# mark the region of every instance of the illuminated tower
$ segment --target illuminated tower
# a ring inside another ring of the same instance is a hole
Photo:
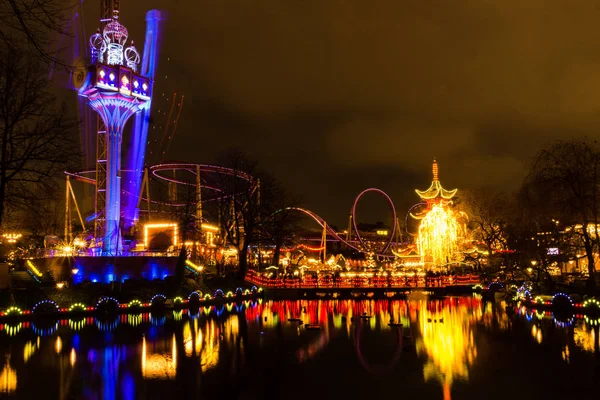
[[[97,158],[96,163],[95,236],[97,241],[102,241],[103,255],[117,255],[121,249],[121,150],[123,130],[128,119],[133,115],[149,108],[152,91],[152,80],[148,76],[148,68],[143,65],[142,73],[137,72],[140,56],[132,41],[127,48],[128,31],[119,21],[119,0],[101,0],[101,29],[90,37],[90,66],[86,82],[79,91],[80,95],[88,98],[90,107],[99,114],[97,138]],[[151,48],[155,47],[156,41],[148,43],[148,34],[145,46],[144,59]],[[152,59],[152,69],[156,62]]]
[[[415,190],[426,206],[425,212],[418,216],[412,216],[421,220],[419,230],[417,243],[422,263],[428,268],[444,265],[452,261],[452,258],[457,249],[460,232],[460,225],[450,207],[453,198],[458,189],[447,190],[442,187],[439,178],[439,172],[436,160],[434,159],[432,168],[433,178],[431,185],[427,190],[423,191]]]

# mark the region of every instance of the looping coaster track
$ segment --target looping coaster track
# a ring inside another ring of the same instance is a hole
[[[321,217],[317,214],[307,209],[296,207],[288,207],[287,210],[292,210],[300,212],[310,217],[322,227],[326,230],[327,234],[336,240],[357,251],[365,253],[371,252],[369,246],[360,234],[356,222],[356,211],[358,203],[364,194],[371,192],[381,195],[386,199],[390,207],[393,217],[393,228],[388,240],[382,249],[382,250],[374,252],[377,256],[384,257],[394,257],[394,254],[387,254],[388,249],[390,249],[396,230],[396,222],[397,214],[392,199],[382,190],[375,188],[368,188],[357,195],[357,196],[354,200],[351,210],[351,217],[353,222],[352,227],[356,236],[357,240],[353,242],[345,239],[338,235],[336,231]]]

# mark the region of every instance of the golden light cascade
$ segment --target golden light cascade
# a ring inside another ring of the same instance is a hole
[[[10,360],[7,358],[6,364],[0,373],[0,392],[5,394],[9,394],[15,391],[17,386],[17,374],[15,370],[11,368],[10,364]]]
[[[145,336],[142,340],[142,353],[141,358],[142,376],[146,379],[163,379],[170,380],[175,379],[177,362],[177,351],[175,335],[173,335],[171,342],[170,350],[165,346],[167,342],[163,343],[162,350],[155,353],[152,353],[148,350]]]
[[[434,204],[431,209],[422,220],[419,227],[418,243],[418,247],[422,262],[426,265],[439,266],[447,263],[453,260],[453,257],[458,248],[458,242],[460,235],[460,226],[452,210],[441,204]]]
[[[421,338],[417,340],[417,350],[419,354],[426,354],[429,358],[424,367],[424,381],[437,380],[442,384],[445,400],[450,400],[452,382],[457,379],[468,380],[469,376],[469,369],[473,364],[477,355],[472,328],[472,317],[466,307],[452,308],[445,308],[441,311],[431,311],[427,309],[426,304],[422,302],[419,318],[421,333]]]

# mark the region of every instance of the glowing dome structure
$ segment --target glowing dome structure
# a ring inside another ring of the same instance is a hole
[[[432,168],[433,178],[431,185],[426,191],[415,190],[426,207],[422,214],[416,215],[410,214],[417,219],[421,219],[418,231],[417,244],[422,264],[428,269],[447,264],[453,261],[454,255],[458,249],[458,244],[461,234],[461,228],[456,216],[450,207],[453,199],[458,189],[448,190],[444,189],[439,180],[439,168],[436,160],[434,159]]]

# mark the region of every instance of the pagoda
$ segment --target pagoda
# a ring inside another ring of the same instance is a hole
[[[413,218],[421,220],[418,233],[417,244],[422,264],[427,270],[449,264],[453,259],[458,247],[458,243],[461,229],[456,217],[450,207],[452,200],[458,189],[447,190],[442,187],[439,178],[439,171],[437,163],[434,158],[432,169],[433,179],[429,188],[424,191],[416,190],[424,206],[423,212],[416,215],[410,214]]]
[[[435,158],[434,158],[432,167],[433,177],[432,183],[428,189],[424,191],[416,190],[415,191],[422,201],[426,203],[429,210],[434,204],[438,204],[445,205],[451,202],[451,200],[457,192],[457,189],[449,190],[444,189],[441,185],[439,178],[439,170],[437,162]]]

